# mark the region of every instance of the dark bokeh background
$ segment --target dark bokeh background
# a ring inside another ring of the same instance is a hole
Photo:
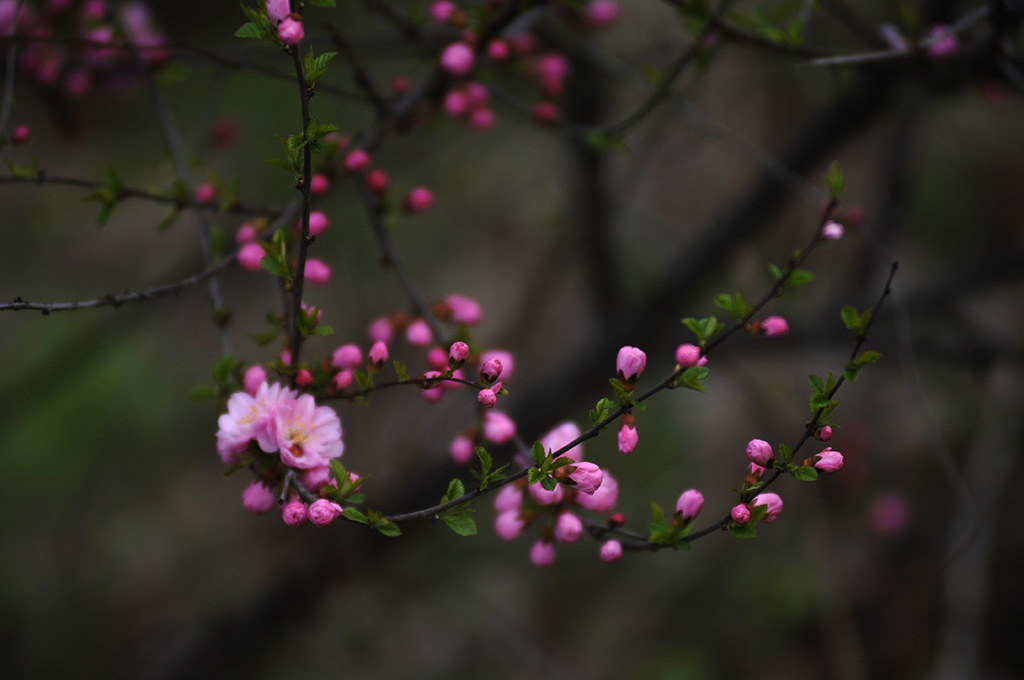
[[[630,457],[619,454],[609,433],[586,444],[587,456],[616,474],[629,527],[644,532],[651,499],[668,508],[684,488],[701,488],[709,523],[727,510],[742,476],[747,439],[795,443],[807,417],[808,373],[839,372],[853,344],[837,316],[842,304],[873,305],[893,258],[901,269],[870,341],[884,359],[842,390],[834,447],[846,454],[846,468],[814,485],[780,480],[787,509],[752,542],[711,535],[687,553],[629,553],[619,564],[600,563],[594,541],[561,547],[554,567],[538,571],[527,560],[532,532],[510,544],[493,536],[489,501],[476,505],[480,536],[460,539],[438,523],[408,524],[398,541],[367,534],[351,524],[296,530],[241,510],[242,474],[225,479],[214,446],[217,406],[186,399],[192,386],[208,382],[222,347],[203,286],[145,303],[66,313],[3,312],[0,318],[0,445],[0,677],[496,678],[815,678],[1019,678],[1024,545],[1019,527],[1021,462],[1024,100],[1010,82],[1020,75],[1019,36],[1005,32],[1008,66],[992,56],[992,26],[984,20],[964,31],[962,54],[941,63],[917,57],[831,69],[720,32],[721,46],[705,74],[684,73],[673,97],[625,134],[628,152],[596,154],[528,118],[537,88],[520,72],[490,73],[499,125],[483,135],[433,112],[410,135],[389,135],[373,160],[390,174],[396,195],[417,184],[435,189],[434,210],[393,224],[394,244],[427,297],[469,294],[485,307],[477,339],[515,352],[518,369],[503,402],[529,440],[567,418],[582,424],[612,375],[616,348],[629,343],[647,350],[649,381],[672,370],[674,346],[690,339],[678,319],[713,314],[712,295],[737,289],[756,299],[769,285],[764,268],[813,236],[825,197],[821,174],[834,159],[845,169],[847,238],[816,253],[808,265],[820,279],[773,305],[793,327],[786,339],[734,338],[714,354],[708,393],[661,393],[638,418],[642,443]],[[243,203],[279,209],[296,196],[286,174],[264,163],[301,124],[294,83],[215,63],[190,47],[286,73],[290,62],[278,50],[231,37],[242,18],[234,3],[155,3],[159,25],[185,45],[155,78],[189,152],[191,181],[239,177]],[[78,300],[176,280],[204,268],[191,213],[159,233],[166,207],[125,200],[101,230],[82,190],[50,185],[0,184],[0,299]],[[38,158],[47,174],[95,179],[114,167],[125,185],[164,189],[175,169],[145,89],[69,100],[47,98],[20,80],[12,120],[35,128],[31,145],[1,151],[14,164]],[[475,403],[467,392],[430,406],[409,390],[376,394],[366,406],[337,404],[345,430],[347,466],[372,478],[367,490],[375,507],[398,513],[433,503],[457,468],[448,462],[447,442],[473,420]],[[565,110],[573,121],[608,123],[636,108],[650,92],[644,65],[667,65],[692,39],[667,2],[631,0],[612,29],[592,34],[550,17],[533,25],[574,59]],[[339,337],[310,341],[307,356],[325,355],[344,340],[364,343],[367,322],[408,305],[394,276],[386,270],[354,187],[343,182],[319,204],[333,223],[314,248],[335,270],[330,285],[308,291]],[[431,72],[433,32],[413,46],[362,2],[308,11],[307,34],[320,50],[330,48],[325,21],[344,34],[381,88],[397,73],[419,81]],[[937,20],[951,21],[986,3],[825,1],[807,26],[808,45],[845,55],[879,48],[872,27],[891,22],[910,35]],[[270,276],[231,270],[219,280],[234,317],[228,331],[236,356],[248,363],[269,361],[275,353],[249,339],[280,301]],[[355,135],[373,125],[373,111],[359,99],[319,92],[313,114]],[[209,145],[210,126],[223,119],[237,122],[241,139],[227,150]],[[324,83],[355,92],[349,68],[338,58]],[[211,222],[232,234],[241,218],[211,212]],[[416,367],[417,354],[399,344],[394,351]],[[782,3],[737,2],[739,12]]]

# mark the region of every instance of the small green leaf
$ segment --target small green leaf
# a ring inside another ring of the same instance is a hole
[[[477,527],[474,521],[469,515],[470,508],[460,508],[441,515],[441,518],[453,532],[460,536],[466,537],[476,535],[477,533]]]
[[[655,502],[651,501],[650,505],[652,516],[652,521],[655,523],[661,523],[664,519],[664,512],[662,508]]]
[[[790,471],[790,475],[795,479],[799,481],[815,481],[818,477],[818,471],[812,466],[804,466],[802,465],[793,467]]]
[[[192,401],[200,401],[217,398],[218,394],[218,391],[216,387],[205,385],[198,385],[191,389],[188,394],[188,399]]]
[[[305,4],[310,6],[331,7],[337,6],[335,0],[305,0]]]
[[[465,494],[464,484],[458,479],[456,478],[451,480],[444,496],[441,500],[442,504],[460,497]]]
[[[229,354],[220,358],[215,364],[213,370],[214,379],[219,385],[223,385],[231,374],[235,366],[235,358]]]
[[[348,520],[363,524],[368,524],[368,520],[366,516],[354,507],[346,507],[343,511],[343,516]]]
[[[395,369],[399,382],[403,383],[408,382],[409,378],[405,364],[399,360],[393,360],[393,365]]]
[[[830,194],[830,197],[834,200],[839,200],[845,187],[845,178],[838,162],[833,162],[824,175],[825,182]]]
[[[258,26],[252,22],[247,22],[238,28],[235,33],[235,36],[241,38],[249,38],[258,39],[262,37],[262,34]]]
[[[793,456],[793,452],[790,447],[784,444],[780,444],[779,447],[780,458],[785,465],[789,465],[791,463]]]
[[[807,270],[799,269],[795,269],[789,273],[784,284],[787,287],[795,287],[808,284],[814,281],[816,277],[813,273]]]
[[[756,531],[755,526],[749,522],[747,524],[741,525],[734,523],[730,524],[729,529],[730,533],[736,538],[741,539],[751,539],[756,537]]]
[[[553,491],[557,486],[557,482],[554,478],[549,476],[545,476],[540,482],[543,488],[548,491]]]
[[[546,450],[540,441],[535,441],[532,447],[532,456],[534,461],[537,466],[542,466],[547,456]]]
[[[482,446],[475,447],[475,452],[481,463],[482,474],[486,477],[491,470],[493,462],[490,453]]]
[[[676,379],[675,386],[690,389],[704,393],[708,390],[702,382],[709,374],[709,369],[705,366],[690,366]]]

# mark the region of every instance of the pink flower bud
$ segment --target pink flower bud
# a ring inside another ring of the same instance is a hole
[[[469,99],[465,91],[461,89],[455,89],[447,92],[443,100],[443,108],[446,114],[453,118],[460,118],[468,113],[470,109]]]
[[[379,169],[375,169],[366,174],[365,181],[366,185],[370,192],[377,196],[382,196],[387,193],[390,183],[388,175],[383,171]]]
[[[805,465],[812,465],[819,470],[826,473],[834,472],[842,468],[844,463],[843,455],[839,452],[833,450],[830,446],[804,462]]]
[[[469,346],[464,342],[460,341],[456,341],[449,347],[448,364],[452,369],[457,368],[464,364],[469,355]]]
[[[484,362],[480,371],[480,379],[486,383],[490,383],[497,379],[502,374],[503,364],[498,358],[492,357]]]
[[[741,503],[734,506],[731,510],[730,515],[733,521],[740,525],[745,525],[749,521],[750,515],[750,510],[746,505]]]
[[[301,474],[302,483],[312,491],[317,491],[328,484],[333,479],[333,474],[328,464],[304,470]]]
[[[752,322],[751,329],[755,335],[766,337],[778,337],[788,334],[789,330],[788,324],[784,318],[780,316],[769,316],[763,320]]]
[[[587,462],[579,462],[574,465],[575,469],[569,475],[569,477],[575,485],[576,490],[584,494],[592,495],[602,484],[604,475],[602,470],[595,464]]]
[[[689,522],[696,518],[703,506],[704,502],[704,497],[700,492],[694,489],[690,489],[682,493],[677,502],[676,508],[676,512],[682,513],[682,518],[684,522]]]
[[[530,554],[530,559],[533,564],[538,567],[545,568],[549,566],[554,562],[556,555],[555,548],[553,543],[546,542],[541,538],[533,544]]]
[[[371,340],[375,342],[382,342],[388,344],[392,342],[394,333],[392,324],[390,319],[386,317],[380,317],[372,322],[368,328],[368,335]]]
[[[489,58],[496,62],[504,62],[509,56],[509,49],[508,44],[501,40],[493,40],[488,44],[487,51]]]
[[[17,125],[10,135],[10,142],[14,145],[22,145],[27,143],[31,138],[32,133],[31,128],[27,125]]]
[[[354,374],[351,369],[345,369],[338,372],[334,377],[332,382],[335,388],[339,391],[343,391],[353,384]]]
[[[327,499],[318,499],[311,504],[308,509],[308,518],[315,526],[322,527],[329,524],[342,514],[343,510],[339,504]]]
[[[304,30],[302,22],[294,19],[290,16],[286,16],[278,25],[278,37],[285,46],[296,46],[301,42],[304,36]]]
[[[445,0],[438,0],[432,3],[429,9],[429,15],[434,22],[444,24],[451,20],[457,11],[457,7],[452,3]]]
[[[351,172],[360,172],[364,170],[369,166],[371,156],[361,149],[357,149],[350,152],[346,158],[344,164],[346,169]]]
[[[468,122],[470,129],[479,132],[484,132],[493,128],[496,123],[496,116],[494,110],[486,106],[476,108],[472,108],[469,113]]]
[[[749,460],[758,465],[764,467],[769,467],[774,458],[774,453],[770,444],[764,440],[756,439],[751,439],[746,448],[746,454]]]
[[[403,205],[408,212],[415,214],[419,214],[428,210],[432,207],[434,199],[432,192],[427,187],[412,187],[404,200]]]
[[[392,94],[397,97],[407,93],[412,89],[413,82],[407,75],[396,75],[390,82],[390,89]]]
[[[475,451],[473,442],[466,434],[461,434],[452,441],[449,448],[449,452],[453,461],[459,464],[465,464],[473,460]]]
[[[267,374],[264,368],[259,365],[253,365],[246,370],[243,379],[243,384],[245,391],[252,395],[255,395],[261,384],[267,382]]]
[[[331,277],[331,269],[323,262],[315,258],[310,258],[306,260],[304,274],[306,280],[315,285],[326,285],[329,281]]]
[[[371,347],[368,354],[370,362],[375,366],[380,367],[388,358],[388,349],[385,343],[381,341],[376,341]]]
[[[820,238],[833,241],[841,239],[844,234],[844,229],[842,225],[834,221],[828,220],[822,227],[820,233]]]
[[[490,89],[484,84],[477,81],[473,81],[465,84],[465,89],[470,107],[480,107],[486,105],[490,98]]]
[[[417,319],[408,326],[406,330],[406,339],[409,344],[415,347],[423,347],[429,344],[432,339],[432,334],[429,326],[424,319]]]
[[[763,505],[767,507],[767,513],[763,521],[766,523],[774,521],[782,511],[783,507],[783,503],[781,499],[777,494],[770,492],[765,492],[754,497],[750,504],[753,507]]]
[[[195,187],[194,192],[194,200],[200,203],[209,203],[215,201],[218,196],[217,190],[213,184],[209,183],[203,183]]]
[[[502,444],[511,440],[515,435],[516,429],[514,421],[504,412],[497,410],[490,410],[485,414],[483,422],[483,430],[485,438],[495,444]]]
[[[583,534],[584,530],[584,526],[580,518],[571,512],[565,511],[558,514],[555,526],[554,533],[557,540],[564,543],[573,543],[579,541]]]
[[[619,379],[628,386],[634,383],[639,376],[644,371],[646,364],[646,354],[641,350],[635,347],[629,346],[623,346],[618,352],[616,366]]]
[[[607,28],[613,25],[618,20],[619,14],[619,8],[618,3],[613,0],[595,0],[587,5],[584,9],[584,19],[590,27],[597,29]]]
[[[306,369],[300,369],[296,375],[295,384],[300,387],[307,387],[313,383],[313,378],[310,372]]]
[[[610,528],[617,528],[623,526],[625,523],[625,516],[620,513],[616,513],[609,516],[607,520],[607,526]]]
[[[321,196],[327,193],[331,186],[330,181],[325,175],[317,173],[312,176],[310,182],[310,191],[312,196]]]
[[[440,58],[440,64],[442,68],[452,76],[457,77],[465,75],[472,69],[475,57],[472,48],[461,42],[448,45],[442,52]]]
[[[272,491],[260,481],[253,481],[243,492],[243,505],[244,509],[255,514],[261,514],[266,512],[274,506],[275,499]]]
[[[634,417],[630,415],[625,415],[622,419],[620,428],[618,432],[618,450],[622,453],[627,454],[634,450],[638,442],[638,433],[635,427],[635,421]]]
[[[928,29],[924,34],[923,43],[926,44],[925,51],[928,57],[935,60],[945,59],[954,56],[960,49],[958,37],[954,31],[948,26],[944,24],[935,24]]]
[[[623,552],[623,548],[619,540],[611,539],[602,544],[600,551],[600,559],[606,562],[615,562],[622,558]]]
[[[331,365],[340,369],[350,369],[359,367],[363,362],[363,355],[361,350],[356,344],[346,344],[338,348],[333,352],[331,360]]]
[[[910,523],[910,507],[905,496],[897,492],[884,492],[872,498],[868,505],[868,518],[871,530],[876,534],[884,538],[896,538],[904,534]]]
[[[306,521],[308,512],[307,506],[303,503],[297,500],[293,500],[286,504],[282,509],[282,517],[285,523],[290,527],[298,527]]]
[[[591,495],[581,494],[577,495],[576,500],[577,504],[584,508],[593,512],[603,513],[614,509],[617,502],[618,492],[618,486],[617,481],[605,470],[601,486]]]
[[[817,429],[814,435],[814,438],[819,441],[828,441],[832,438],[833,431],[831,427],[826,425]]]
[[[482,353],[480,358],[482,365],[486,366],[493,359],[498,359],[500,366],[500,372],[490,380],[497,379],[499,374],[507,381],[513,377],[514,367],[514,359],[512,353],[502,350],[487,350]]]
[[[422,387],[420,393],[423,398],[429,402],[437,402],[444,396],[443,388],[441,382],[433,382],[426,386]],[[442,374],[438,371],[428,371],[423,374],[422,378],[429,379],[439,378]]]
[[[463,296],[454,294],[444,299],[450,311],[451,319],[458,323],[463,323],[467,325],[476,325],[481,319],[482,315],[480,305],[473,299]]]
[[[502,540],[511,541],[518,537],[521,534],[525,524],[524,520],[520,518],[518,509],[501,512],[495,517],[495,532]]]
[[[701,348],[692,344],[686,343],[677,347],[675,356],[676,362],[680,367],[685,368],[693,366],[703,366],[707,364],[707,358],[701,355]]]
[[[542,100],[534,105],[533,112],[533,116],[536,121],[541,124],[550,127],[556,126],[561,121],[561,111],[555,103],[547,100]]]
[[[249,223],[243,223],[238,229],[235,236],[236,244],[241,245],[255,241],[257,235],[257,231],[255,226]]]
[[[514,484],[508,484],[501,489],[495,497],[494,502],[495,510],[499,513],[510,511],[518,511],[522,505],[523,497],[522,491]]]
[[[237,255],[237,261],[242,268],[248,271],[262,271],[262,266],[261,262],[265,254],[264,249],[257,243],[247,243],[240,248]]]
[[[564,56],[555,52],[550,52],[542,55],[536,60],[535,67],[537,75],[545,91],[551,95],[559,95],[562,91],[566,79],[570,71],[569,60]]]
[[[755,463],[751,462],[746,471],[744,479],[744,485],[749,487],[755,485],[762,478],[766,468]]]
[[[490,388],[480,389],[477,398],[478,402],[487,408],[492,408],[496,405],[497,397],[496,391]]]
[[[327,216],[322,211],[312,211],[309,216],[309,236],[318,236],[327,230],[329,223]]]
[[[275,25],[291,12],[289,0],[267,0],[266,5],[268,16]]]
[[[560,424],[544,435],[539,440],[545,451],[549,453],[555,453],[579,438],[581,431],[578,425],[570,420]],[[583,445],[578,444],[567,451],[561,453],[560,456],[565,456],[576,462],[582,461],[584,456]]]

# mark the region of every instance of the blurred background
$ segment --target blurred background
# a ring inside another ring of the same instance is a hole
[[[312,101],[313,114],[361,142],[374,140],[373,165],[389,173],[393,204],[415,185],[433,189],[436,206],[422,216],[396,214],[389,231],[397,251],[428,300],[459,292],[479,301],[485,312],[474,339],[515,354],[515,374],[501,403],[528,442],[567,419],[582,425],[614,374],[617,347],[630,343],[648,352],[641,390],[673,371],[675,346],[693,339],[678,320],[715,314],[713,295],[737,290],[756,301],[771,285],[767,270],[814,237],[827,196],[821,174],[836,160],[848,179],[839,212],[847,236],[816,251],[807,266],[819,279],[771,305],[792,327],[786,338],[735,337],[713,353],[707,392],[661,392],[637,418],[640,447],[624,457],[610,430],[585,445],[586,457],[615,474],[628,528],[645,533],[651,500],[670,508],[684,489],[698,487],[707,498],[700,526],[725,515],[742,480],[748,439],[795,444],[809,415],[807,374],[839,373],[854,344],[839,318],[840,306],[873,306],[895,259],[901,267],[868,342],[883,358],[842,389],[832,446],[846,455],[845,469],[811,484],[779,480],[785,511],[752,542],[711,535],[686,552],[629,552],[616,564],[600,562],[596,540],[560,546],[554,566],[541,571],[528,558],[536,527],[509,544],[495,537],[490,499],[475,503],[479,536],[461,539],[440,523],[409,523],[398,540],[345,523],[291,530],[277,518],[243,511],[244,473],[225,478],[214,440],[219,403],[188,401],[192,387],[209,383],[223,346],[205,285],[140,303],[70,312],[3,311],[0,317],[0,451],[0,677],[496,678],[806,679],[1021,678],[1024,535],[1019,529],[1021,462],[1024,236],[1024,111],[1019,2],[735,1],[691,50],[699,2],[623,1],[609,26],[576,3],[526,3],[500,36],[535,41],[534,51],[503,64],[483,63],[477,74],[489,87],[495,125],[482,131],[444,114],[435,74],[436,55],[460,30],[424,20],[426,2],[369,1],[304,11],[307,42],[319,52],[347,43],[356,61],[337,57]],[[0,300],[77,301],[174,282],[205,269],[195,210],[160,230],[168,205],[126,198],[101,228],[87,188],[8,180],[35,159],[46,175],[100,182],[109,167],[124,186],[166,193],[178,175],[159,116],[167,113],[181,139],[190,187],[217,178],[237,184],[241,204],[279,212],[297,197],[290,175],[264,162],[283,154],[276,136],[300,132],[301,117],[288,57],[267,43],[232,36],[245,19],[234,3],[153,2],[151,23],[173,46],[151,73],[157,97],[134,66],[94,71],[85,86],[66,82],[79,51],[71,42],[51,83],[17,69],[8,126],[31,125],[30,143],[0,149],[10,171],[0,181]],[[477,404],[467,390],[430,405],[411,389],[381,391],[363,405],[334,402],[345,428],[345,465],[366,476],[371,506],[396,514],[436,503],[451,476],[472,479],[447,454],[450,440],[474,421]],[[345,341],[368,346],[366,327],[376,317],[410,308],[398,281],[383,260],[353,181],[341,178],[316,205],[332,222],[310,251],[334,269],[329,285],[306,289],[337,336],[310,340],[304,356],[324,357]],[[232,319],[225,332],[233,354],[247,365],[272,361],[280,348],[253,342],[281,301],[273,277],[232,267],[217,279]],[[558,97],[538,85],[538,55],[563,54],[572,68]],[[426,94],[405,118],[390,118],[393,78],[403,75]],[[936,56],[911,47],[937,23],[956,26],[957,48]],[[206,210],[208,227],[231,238],[245,215]],[[531,112],[542,99],[556,104],[565,125],[539,125]],[[612,149],[599,151],[584,138],[595,130],[620,132]],[[391,354],[422,371],[422,353],[397,342]],[[651,98],[674,64],[684,67],[662,101]],[[888,56],[815,65],[817,57],[880,53]],[[35,43],[4,40],[5,64]],[[352,78],[356,63],[374,86],[368,91]],[[510,460],[510,448],[491,447],[498,462]],[[480,16],[505,16],[494,1]],[[479,4],[455,2],[476,18]]]

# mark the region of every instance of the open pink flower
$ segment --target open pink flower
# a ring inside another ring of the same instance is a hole
[[[218,452],[225,463],[230,464],[237,462],[237,457],[248,445],[250,440],[256,440],[262,450],[269,453],[277,450],[277,445],[271,431],[275,416],[281,405],[293,399],[297,393],[284,387],[277,382],[270,386],[265,382],[258,387],[255,396],[244,392],[236,392],[228,399],[227,406],[228,412],[218,418],[217,446]]]
[[[275,500],[273,492],[265,485],[258,480],[251,483],[243,492],[243,506],[246,510],[255,514],[261,514],[267,512],[274,506]]]
[[[580,494],[576,495],[576,503],[582,507],[593,512],[603,513],[614,509],[617,502],[618,492],[618,486],[617,482],[607,471],[603,471],[603,480],[600,486],[592,495]]]
[[[553,453],[578,438],[581,433],[580,428],[573,421],[566,421],[545,434],[539,441],[548,453]],[[562,455],[570,458],[574,461],[578,462],[583,460],[583,452],[582,443],[561,454]]]
[[[280,407],[275,418],[275,429],[276,441],[283,461],[291,467],[306,469],[327,465],[331,459],[338,458],[343,454],[342,429],[339,417],[332,408],[325,406],[317,406],[312,395],[304,394],[294,400],[287,402]]]

